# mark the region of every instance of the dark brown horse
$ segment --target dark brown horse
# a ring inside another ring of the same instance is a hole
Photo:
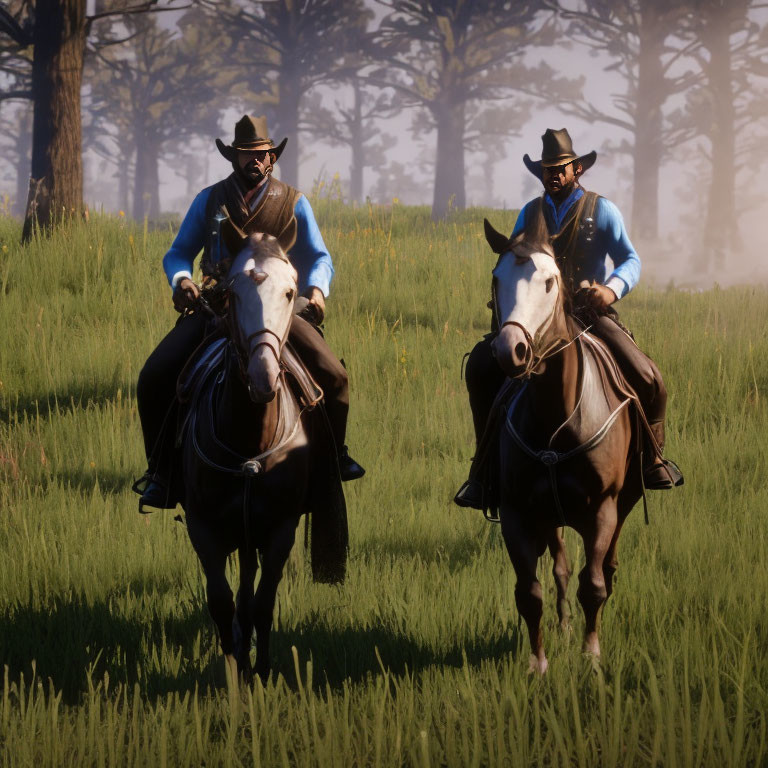
[[[500,436],[500,519],[503,536],[517,576],[515,602],[527,626],[532,649],[531,670],[544,674],[548,664],[541,637],[542,590],[536,574],[538,560],[549,545],[555,561],[554,571],[558,593],[558,610],[562,624],[567,621],[565,592],[569,573],[560,529],[567,525],[582,536],[587,563],[579,575],[578,597],[586,619],[584,650],[598,658],[600,653],[598,634],[601,610],[611,591],[617,564],[617,543],[622,524],[642,493],[639,453],[632,400],[611,380],[610,361],[599,342],[568,316],[561,277],[550,245],[535,246],[519,240],[502,253],[492,275],[499,332],[492,345],[498,363],[510,379],[521,379],[507,410]],[[491,230],[488,242],[498,243]]]
[[[231,680],[250,674],[251,636],[256,630],[256,671],[263,679],[269,675],[269,641],[276,594],[301,515],[315,509],[310,488],[323,495],[316,486],[317,470],[324,462],[312,453],[313,423],[298,402],[287,383],[284,361],[289,350],[285,346],[293,315],[297,286],[297,274],[274,238],[253,236],[232,264],[225,282],[228,295],[227,334],[211,345],[203,356],[203,373],[194,376],[182,433],[181,469],[188,534],[206,575],[208,607],[215,622]],[[342,580],[347,547],[344,530],[335,552],[325,552],[326,558],[336,557],[336,567],[324,580]],[[239,587],[236,604],[225,574],[227,558],[236,550],[239,558]],[[211,375],[203,375],[207,359],[222,360]],[[254,595],[254,582],[259,565],[262,575]]]

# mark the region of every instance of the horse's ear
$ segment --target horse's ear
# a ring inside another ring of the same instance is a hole
[[[498,231],[491,225],[487,218],[485,218],[484,223],[485,237],[493,252],[499,255],[509,248],[509,238]]]

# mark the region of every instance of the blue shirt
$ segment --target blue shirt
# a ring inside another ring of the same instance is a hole
[[[639,280],[641,262],[630,240],[621,214],[617,207],[605,198],[600,197],[597,202],[595,217],[595,235],[591,244],[584,256],[586,262],[584,266],[588,278],[605,285],[612,289],[619,299],[633,289]],[[568,211],[584,194],[582,187],[576,187],[569,197],[557,207],[547,192],[544,197],[545,204],[549,206],[555,226],[554,232],[550,229],[551,236],[559,232]],[[513,238],[525,228],[526,216],[532,216],[537,209],[539,197],[525,205],[519,214],[512,233]],[[606,257],[610,257],[615,268],[606,278],[607,271]]]
[[[332,260],[318,227],[309,201],[302,194],[296,202],[294,210],[297,222],[297,239],[287,254],[298,275],[298,289],[302,293],[310,286],[318,287],[327,298],[334,273]],[[204,247],[206,236],[206,207],[212,186],[201,191],[193,201],[170,248],[163,258],[163,267],[171,287],[182,277],[191,277],[194,259]]]

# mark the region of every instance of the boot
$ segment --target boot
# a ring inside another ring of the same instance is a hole
[[[673,461],[663,458],[663,452],[665,444],[665,423],[663,420],[649,423],[655,444],[649,447],[648,453],[654,457],[653,462],[648,466],[644,468],[643,480],[645,488],[651,490],[665,490],[684,485],[684,478],[679,468]]]
[[[343,444],[338,456],[340,474],[342,481],[349,481],[361,478],[365,473],[365,469],[360,465],[349,455],[347,446]]]
[[[132,490],[140,495],[138,512],[141,514],[148,514],[157,509],[175,509],[176,505],[176,501],[172,498],[166,482],[157,475],[152,475],[148,472],[133,484]]]
[[[484,500],[484,489],[482,483],[478,480],[472,477],[472,473],[470,470],[470,476],[460,488],[454,498],[454,503],[461,507],[476,509],[481,511],[485,509]]]

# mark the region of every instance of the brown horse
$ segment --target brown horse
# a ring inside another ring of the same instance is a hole
[[[273,237],[252,236],[243,251],[235,258],[223,284],[228,294],[227,333],[207,346],[187,384],[187,404],[181,436],[181,473],[188,534],[206,576],[208,607],[216,626],[231,680],[250,674],[251,635],[256,631],[256,671],[264,680],[269,674],[269,642],[277,589],[294,541],[300,515],[310,511],[322,515],[318,502],[326,503],[329,496],[321,491],[329,476],[327,456],[336,452],[312,453],[318,437],[317,420],[307,418],[312,402],[298,403],[287,381],[285,361],[291,350],[285,344],[292,322],[298,275]],[[342,581],[346,555],[346,513],[343,509],[344,525],[335,540],[322,537],[333,532],[313,526],[313,561],[315,544],[325,547],[325,571],[315,576],[324,581]],[[236,550],[239,558],[239,588],[236,605],[225,574],[227,558]],[[262,575],[254,595],[254,582],[259,565]]]
[[[498,363],[509,378],[521,380],[509,405],[500,436],[500,517],[502,533],[517,577],[515,595],[517,607],[526,623],[532,648],[531,670],[544,674],[548,664],[541,637],[542,590],[536,574],[537,562],[548,546],[555,560],[554,572],[558,591],[558,610],[562,623],[567,622],[565,591],[569,573],[560,529],[567,525],[582,535],[587,563],[579,575],[578,597],[586,618],[584,650],[598,658],[600,653],[598,634],[601,610],[611,591],[617,564],[617,543],[622,524],[642,493],[640,462],[632,399],[619,387],[615,386],[609,372],[612,364],[601,345],[568,315],[561,277],[550,245],[532,245],[520,239],[501,254],[492,275],[499,332],[492,345]],[[486,231],[492,247],[504,237],[490,228]]]

